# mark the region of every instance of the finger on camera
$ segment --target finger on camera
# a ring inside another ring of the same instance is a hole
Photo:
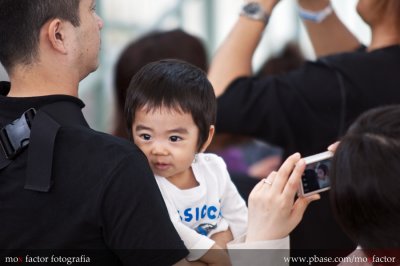
[[[279,169],[275,178],[274,183],[273,189],[277,191],[282,192],[288,180],[290,175],[295,167],[295,164],[299,161],[301,157],[299,153],[296,153],[288,157]]]
[[[294,169],[291,174],[285,186],[283,193],[289,197],[293,197],[297,194],[300,184],[301,178],[304,172],[306,165],[304,159],[300,159],[296,164]]]

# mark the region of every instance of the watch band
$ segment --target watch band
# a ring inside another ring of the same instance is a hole
[[[250,2],[242,6],[242,8],[240,14],[240,16],[243,16],[249,18],[249,19],[263,22],[266,25],[268,23],[270,16],[267,12],[265,12],[261,5],[257,2]]]
[[[298,10],[300,18],[304,19],[302,20],[307,20],[311,21],[315,23],[320,23],[326,19],[327,17],[333,13],[333,9],[330,3],[328,6],[321,10],[316,12],[305,9],[300,6],[298,6]]]

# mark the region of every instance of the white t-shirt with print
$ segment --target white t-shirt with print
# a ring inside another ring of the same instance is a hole
[[[225,231],[229,228],[232,233],[234,238],[238,238],[246,232],[247,226],[247,208],[245,202],[238,192],[236,187],[232,182],[223,159],[214,154],[207,154],[199,153],[192,164],[192,169],[199,186],[184,190],[180,189],[163,177],[156,176],[156,180],[168,209],[170,217],[179,235],[190,252],[187,259],[191,261],[198,259],[206,253],[214,243],[209,237],[218,232]]]

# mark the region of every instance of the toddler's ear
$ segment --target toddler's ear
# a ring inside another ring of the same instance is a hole
[[[200,150],[200,152],[204,152],[207,149],[211,142],[213,138],[215,131],[215,126],[213,125],[211,125],[209,131],[208,139],[206,141],[203,145]]]

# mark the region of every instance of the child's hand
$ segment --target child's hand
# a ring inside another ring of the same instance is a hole
[[[231,241],[233,240],[233,236],[231,231],[228,227],[228,230],[220,232],[213,234],[210,238],[215,241],[217,245],[224,249],[226,249],[226,244]]]

